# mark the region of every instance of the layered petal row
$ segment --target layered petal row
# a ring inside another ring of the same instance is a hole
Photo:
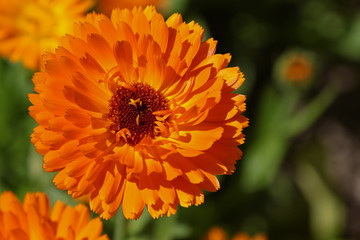
[[[0,239],[5,240],[60,240],[64,239],[71,240],[79,239],[96,240],[108,240],[108,236],[104,235],[100,236],[102,232],[102,223],[100,218],[90,219],[90,213],[88,209],[85,205],[80,204],[74,207],[67,206],[58,200],[51,210],[50,205],[47,195],[43,193],[27,193],[22,204],[12,192],[5,192],[0,195]]]
[[[4,0],[0,0],[0,56],[8,58],[13,62],[21,61],[24,66],[32,70],[38,70],[40,66],[40,59],[42,54],[47,51],[53,51],[59,44],[62,36],[72,31],[74,22],[84,18],[87,11],[91,9],[95,4],[95,0]]]

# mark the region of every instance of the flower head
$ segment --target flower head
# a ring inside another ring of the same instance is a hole
[[[195,22],[185,23],[179,14],[172,15],[167,21],[153,7],[114,10],[110,21],[105,15],[89,14],[84,22],[77,25],[73,36],[68,35],[55,53],[46,55],[45,72],[36,73],[33,78],[36,94],[30,94],[30,114],[39,124],[32,135],[32,141],[39,153],[44,155],[44,170],[58,172],[53,182],[59,189],[66,190],[75,198],[89,194],[91,209],[106,219],[112,217],[121,205],[125,218],[138,218],[146,205],[149,212],[154,218],[175,213],[178,205],[185,207],[202,204],[204,200],[203,190],[214,191],[219,190],[219,183],[215,175],[232,174],[236,162],[242,154],[238,147],[245,140],[241,130],[248,125],[248,120],[241,115],[245,110],[245,96],[233,93],[243,82],[243,75],[237,67],[226,68],[230,60],[230,55],[215,54],[216,41],[212,39],[202,41],[203,29]]]
[[[70,32],[73,28],[73,23],[83,17],[88,10],[94,5],[94,0],[4,0],[0,0],[0,56],[7,57],[13,62],[22,61],[25,67],[32,69],[38,69],[41,55],[46,51],[53,51],[60,41],[60,37]]]
[[[90,221],[90,213],[88,209],[85,205],[80,204],[74,207],[67,206],[61,202],[57,201],[51,211],[49,201],[46,195],[42,193],[27,193],[22,205],[13,192],[5,192],[0,195],[0,239],[5,240],[17,239],[28,240],[55,240],[64,239],[73,240],[77,239],[100,240],[108,240],[106,235],[100,236],[102,229],[102,223],[98,217]]]
[[[245,233],[238,233],[233,236],[232,240],[266,240],[268,239],[266,235],[262,233],[260,233],[256,234],[252,237]]]
[[[216,226],[212,226],[207,232],[203,240],[227,240],[229,239],[225,231],[222,227]],[[231,239],[232,240],[267,240],[267,236],[265,234],[261,233],[256,234],[252,237],[246,233],[242,232],[238,232],[240,233],[236,233]]]
[[[275,67],[275,73],[278,75],[275,77],[284,82],[299,84],[303,84],[308,82],[311,78],[314,72],[314,66],[313,55],[309,52],[302,50],[291,50],[287,51],[280,56]]]
[[[146,7],[148,5],[153,5],[159,8],[163,8],[167,5],[169,0],[99,0],[97,9],[102,13],[107,14],[105,15],[110,16],[113,9],[118,8],[126,8],[131,9],[136,6]]]
[[[206,234],[206,237],[205,235],[204,240],[228,240],[227,234],[223,228],[216,226],[214,226],[210,228]]]

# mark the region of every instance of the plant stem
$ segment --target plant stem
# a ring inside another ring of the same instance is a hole
[[[126,238],[126,225],[127,221],[123,215],[122,211],[120,210],[116,212],[115,219],[114,230],[113,239],[116,240],[125,240]]]

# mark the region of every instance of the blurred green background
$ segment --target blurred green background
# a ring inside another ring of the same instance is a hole
[[[174,0],[165,14],[180,12],[187,23],[194,20],[206,29],[205,39],[212,37],[218,41],[217,53],[231,53],[233,57],[230,66],[239,66],[247,79],[238,92],[248,95],[246,116],[250,118],[250,127],[245,130],[247,137],[245,144],[241,146],[245,156],[237,163],[237,170],[232,176],[220,176],[221,188],[217,193],[206,193],[205,203],[198,207],[180,208],[175,216],[152,220],[145,210],[140,220],[124,222],[120,215],[104,223],[104,232],[111,237],[125,239],[201,239],[210,227],[216,225],[222,227],[230,238],[237,232],[246,232],[252,234],[263,232],[272,240],[355,240],[360,239],[360,90],[360,0],[264,0],[260,1],[224,0],[220,1],[210,0]],[[65,192],[57,190],[51,183],[54,174],[44,172],[41,168],[42,160],[30,143],[30,135],[35,124],[28,114],[29,102],[26,95],[32,92],[31,71],[24,69],[20,63],[14,64],[3,58],[0,62],[0,191],[13,190],[21,200],[27,191],[43,191],[48,193],[52,202],[59,199],[70,204],[77,204]],[[277,70],[286,64],[286,57],[294,52],[304,53],[309,59],[313,72],[306,82],[299,84],[287,83]],[[123,224],[123,229],[114,229],[115,224]]]

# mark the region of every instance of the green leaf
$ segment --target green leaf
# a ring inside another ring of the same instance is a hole
[[[329,188],[314,167],[310,164],[302,160],[297,167],[296,178],[298,184],[310,206],[310,221],[313,234],[315,240],[333,240],[340,238],[345,220],[345,210],[343,204]]]

